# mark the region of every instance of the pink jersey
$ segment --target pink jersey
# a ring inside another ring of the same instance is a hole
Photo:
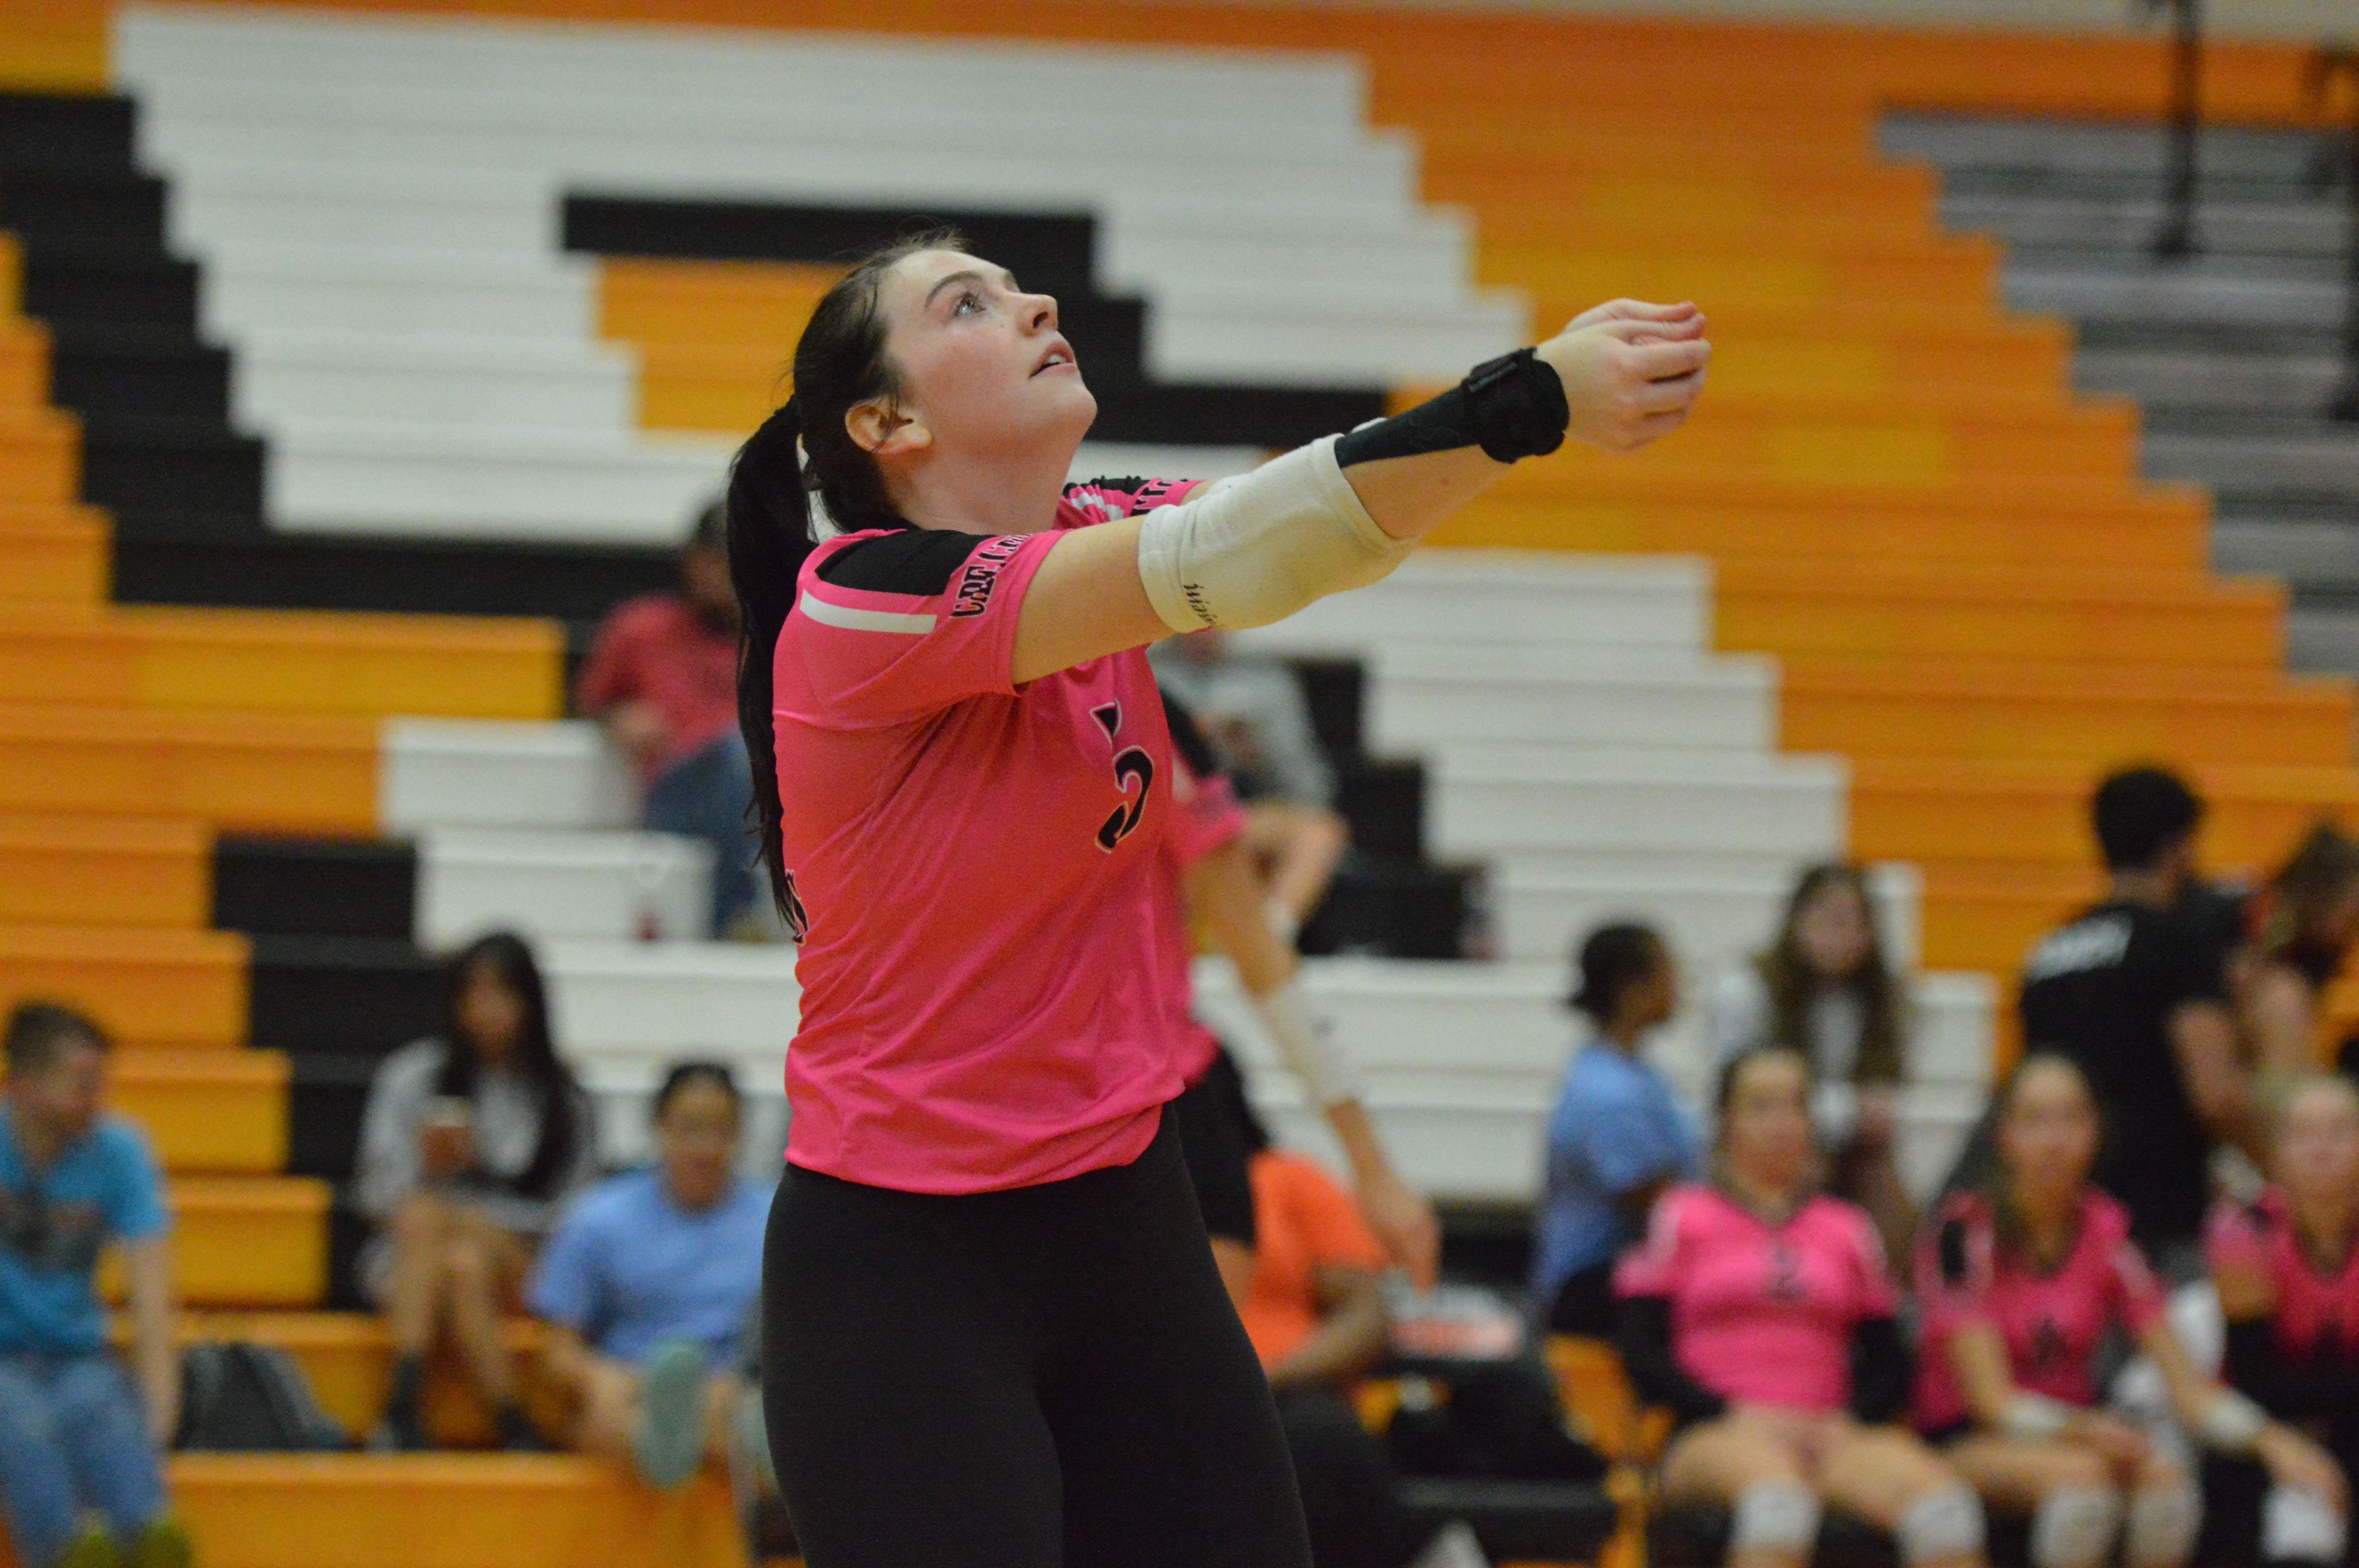
[[[1769,1225],[1714,1188],[1686,1184],[1670,1189],[1655,1205],[1647,1238],[1616,1266],[1614,1288],[1623,1297],[1659,1297],[1669,1302],[1672,1359],[1695,1383],[1730,1401],[1815,1411],[1840,1410],[1850,1399],[1852,1336],[1860,1322],[1895,1315],[1897,1296],[1873,1223],[1862,1209],[1827,1195],[1813,1196],[1782,1224]]]
[[[1163,951],[1160,989],[1180,998],[1183,1016],[1175,1061],[1183,1081],[1192,1086],[1212,1064],[1221,1047],[1220,1041],[1187,1010],[1192,998],[1191,964],[1194,945],[1185,918],[1182,879],[1189,869],[1207,855],[1235,841],[1245,831],[1245,816],[1230,779],[1219,773],[1200,773],[1182,747],[1174,751],[1172,778],[1173,812],[1164,845],[1171,896],[1182,912]]]
[[[807,561],[775,658],[775,713],[784,856],[800,910],[801,1024],[788,1055],[788,1158],[799,1166],[868,1184],[928,1193],[967,1193],[1041,1184],[1136,1159],[1155,1135],[1160,1106],[1177,1093],[1180,1000],[1169,996],[1165,952],[1180,942],[1164,841],[1171,822],[1170,745],[1162,704],[1143,651],[1125,651],[1014,687],[1010,671],[1018,607],[1056,533],[1181,498],[1187,483],[1129,481],[1069,488],[1049,533],[994,538],[919,529],[862,531],[823,542]]]
[[[1921,1346],[1914,1400],[1916,1419],[1921,1430],[1939,1431],[1970,1417],[1946,1353],[1948,1337],[1968,1324],[1995,1327],[2007,1352],[2011,1378],[2017,1388],[2077,1406],[2092,1405],[2097,1395],[2094,1359],[2106,1333],[2117,1325],[2138,1335],[2162,1316],[2168,1305],[2163,1290],[2131,1238],[2128,1212],[2114,1199],[2092,1187],[2084,1195],[2075,1244],[2060,1267],[2048,1272],[2000,1249],[1987,1201],[1976,1193],[1953,1194],[1940,1208],[1918,1247],[1915,1270],[1921,1309]]]
[[[2213,1270],[2234,1265],[2256,1271],[2272,1284],[2277,1303],[2271,1321],[2278,1346],[2291,1362],[2308,1361],[2322,1353],[2343,1360],[2359,1359],[2359,1247],[2353,1247],[2335,1273],[2323,1276],[2310,1264],[2284,1194],[2273,1186],[2254,1205],[2223,1203],[2214,1208],[2206,1229],[2206,1252]]]

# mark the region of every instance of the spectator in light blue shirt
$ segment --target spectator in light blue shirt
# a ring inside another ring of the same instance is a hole
[[[61,1006],[30,1001],[16,1008],[4,1038],[8,1079],[0,1101],[0,1493],[19,1561],[31,1568],[188,1568],[190,1540],[170,1512],[158,1455],[178,1423],[179,1383],[168,1218],[161,1179],[146,1138],[132,1123],[102,1112],[108,1042],[95,1022]],[[123,1248],[128,1272],[137,1388],[107,1346],[107,1323],[92,1278],[108,1246]]]
[[[757,1295],[770,1193],[734,1173],[743,1115],[741,1095],[727,1066],[691,1061],[671,1068],[654,1099],[657,1165],[611,1179],[587,1193],[560,1220],[539,1260],[527,1296],[531,1311],[557,1330],[547,1365],[553,1380],[571,1391],[577,1412],[571,1446],[634,1464],[646,1479],[663,1487],[684,1484],[709,1455],[734,1464],[749,1398],[744,1369]]]
[[[1619,1255],[1640,1238],[1652,1200],[1669,1184],[1701,1174],[1701,1145],[1697,1128],[1662,1074],[1639,1057],[1647,1036],[1672,1015],[1677,1004],[1676,972],[1668,949],[1658,934],[1641,925],[1609,925],[1591,934],[1579,951],[1580,985],[1570,1004],[1589,1020],[1593,1033],[1573,1058],[1548,1128],[1547,1192],[1538,1220],[1533,1281],[1536,1304],[1554,1332],[1606,1336],[1614,1328],[1613,1267]]]

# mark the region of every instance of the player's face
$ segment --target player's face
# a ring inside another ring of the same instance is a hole
[[[2317,1083],[2299,1089],[2286,1108],[2276,1148],[2278,1178],[2297,1201],[2307,1202],[2359,1196],[2359,1096],[2339,1083]]]
[[[1742,1069],[1731,1091],[1723,1134],[1730,1166],[1750,1181],[1777,1192],[1799,1190],[1807,1177],[1814,1151],[1808,1104],[1809,1086],[1806,1067],[1799,1056],[1783,1051],[1754,1056]]]
[[[1006,268],[963,253],[928,250],[897,263],[882,280],[878,303],[887,327],[886,346],[901,378],[900,412],[925,427],[934,452],[990,454],[1031,449],[1049,442],[1078,442],[1095,417],[1096,402],[1084,384],[1072,348],[1060,332],[1057,300],[1047,295],[1024,292]]]
[[[725,1194],[736,1152],[740,1127],[736,1102],[710,1080],[697,1079],[679,1087],[666,1107],[657,1129],[660,1161],[668,1187],[677,1201],[690,1208],[709,1207]]]
[[[2045,1063],[2028,1069],[2018,1082],[1996,1129],[1997,1144],[2017,1191],[2027,1194],[2061,1194],[2077,1191],[2087,1179],[2095,1157],[2099,1130],[2097,1111],[2086,1085],[2078,1073],[2059,1063]]]
[[[1813,974],[1831,980],[1846,979],[1857,973],[1871,955],[1872,938],[1869,911],[1856,884],[1839,878],[1824,883],[1797,912],[1795,940],[1799,954]]]

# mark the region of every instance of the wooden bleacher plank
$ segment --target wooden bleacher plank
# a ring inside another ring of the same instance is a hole
[[[368,716],[404,714],[476,718],[539,719],[558,717],[563,710],[563,633],[553,622],[271,611],[111,608],[86,611],[0,605],[0,703],[50,703]]]
[[[0,815],[0,924],[80,925],[197,929],[208,923],[212,891],[212,833],[195,821],[127,817]]]
[[[245,937],[223,932],[0,925],[0,1011],[28,999],[52,1000],[87,1010],[117,1041],[125,1045],[234,1047],[245,1043],[247,1022],[249,946]]]

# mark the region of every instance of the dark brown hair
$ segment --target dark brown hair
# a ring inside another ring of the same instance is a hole
[[[1827,983],[1810,968],[1800,949],[1798,930],[1802,912],[1824,892],[1846,887],[1858,898],[1866,917],[1867,950],[1856,972],[1834,983],[1854,994],[1861,1006],[1862,1033],[1853,1077],[1862,1083],[1895,1083],[1903,1077],[1904,1007],[1899,986],[1886,963],[1865,877],[1858,867],[1832,861],[1810,868],[1799,879],[1789,899],[1775,944],[1756,960],[1769,1000],[1769,1033],[1764,1044],[1790,1047],[1812,1061],[1808,1017],[1814,995]]]
[[[877,309],[883,276],[898,262],[927,250],[964,250],[965,240],[954,231],[932,229],[866,254],[821,297],[799,339],[791,363],[792,394],[741,447],[733,463],[725,501],[731,576],[741,611],[738,702],[740,725],[752,766],[755,825],[775,901],[799,940],[803,922],[783,860],[774,721],[773,666],[778,637],[792,609],[799,571],[818,541],[810,496],[816,493],[833,529],[842,532],[900,525],[875,457],[853,441],[844,419],[858,404],[899,393],[897,372],[886,351],[886,326]]]

